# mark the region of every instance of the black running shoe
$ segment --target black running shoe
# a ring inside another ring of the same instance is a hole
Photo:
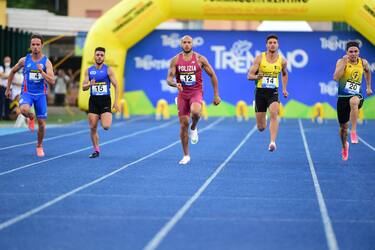
[[[89,158],[94,158],[99,157],[99,152],[98,151],[94,151],[93,153],[89,155]]]

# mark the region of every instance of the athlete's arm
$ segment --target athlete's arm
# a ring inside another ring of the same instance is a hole
[[[336,64],[336,68],[334,73],[333,78],[335,81],[339,81],[339,80],[344,74],[345,69],[347,62],[347,55],[344,56],[344,57],[338,60]]]
[[[174,80],[176,73],[176,63],[178,58],[176,55],[171,61],[170,66],[168,70],[167,81],[167,83],[169,86],[178,88],[179,91],[183,91],[183,89],[181,83],[178,83],[174,81]]]
[[[84,80],[82,84],[82,90],[85,91],[89,90],[89,88],[93,85],[91,81],[89,81],[88,69],[86,69],[85,72]],[[95,84],[95,81],[94,82]]]
[[[288,97],[287,87],[288,79],[287,62],[287,61],[283,59],[282,64],[282,72],[281,70],[282,76],[282,91],[283,95],[285,98]]]
[[[367,95],[371,95],[372,94],[371,81],[371,73],[368,62],[367,60],[363,59],[363,64],[365,76],[366,84],[366,93]]]
[[[111,82],[115,90],[115,99],[113,104],[113,108],[117,111],[119,110],[118,103],[118,97],[119,93],[118,84],[114,73],[112,68],[110,67],[108,67],[108,75]]]
[[[218,84],[218,80],[216,75],[212,67],[204,56],[200,55],[199,60],[201,63],[204,70],[209,76],[211,79],[212,86],[214,91],[214,104],[217,105],[221,102],[220,96],[219,95]]]
[[[43,71],[42,65],[38,64],[37,65],[39,71],[42,75],[43,77],[49,84],[54,85],[55,83],[55,78],[54,76],[52,64],[50,60],[48,59],[47,58],[46,65],[46,72]]]
[[[13,81],[14,76],[17,71],[21,68],[24,67],[25,57],[22,57],[18,62],[11,70],[7,80],[7,85],[5,95],[8,98],[10,98],[11,94],[10,88]]]
[[[261,61],[262,56],[260,55],[258,55],[254,60],[253,64],[250,69],[248,73],[247,78],[249,80],[258,80],[262,78],[263,77],[263,73],[258,71],[260,70],[259,69]]]

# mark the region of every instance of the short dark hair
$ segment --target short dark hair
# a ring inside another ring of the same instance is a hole
[[[359,43],[356,41],[348,41],[346,45],[346,50],[347,52],[349,48],[352,47],[357,47],[359,50]]]
[[[101,51],[105,53],[105,48],[103,47],[96,47],[95,50],[95,54],[97,51]]]
[[[39,34],[33,34],[32,33],[31,38],[30,40],[35,39],[40,39],[42,44],[43,44],[44,40],[43,42],[43,37]]]
[[[268,41],[268,40],[272,39],[276,39],[278,42],[278,36],[274,34],[269,34],[271,35],[268,35],[266,39],[266,44]]]

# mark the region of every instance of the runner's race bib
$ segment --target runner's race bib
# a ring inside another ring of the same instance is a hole
[[[276,86],[277,78],[273,77],[268,77],[264,76],[262,79],[262,88],[276,88]]]
[[[196,78],[195,74],[191,74],[193,75],[180,75],[180,80],[182,85],[191,86],[196,84]]]
[[[39,80],[43,79],[43,77],[41,73],[39,71],[35,70],[36,71],[30,71],[29,74],[29,80],[34,81],[41,81]]]
[[[91,88],[93,96],[94,95],[106,95],[108,94],[108,90],[107,85],[104,81],[103,83],[97,83],[93,86]]]
[[[361,85],[360,83],[346,82],[345,89],[345,93],[352,94],[358,94],[360,93]]]

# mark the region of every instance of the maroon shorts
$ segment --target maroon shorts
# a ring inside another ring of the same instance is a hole
[[[180,92],[179,91],[177,104],[178,110],[178,115],[179,117],[184,116],[190,116],[190,108],[193,103],[197,103],[202,104],[203,96],[203,92],[201,91],[192,91],[188,93]]]

